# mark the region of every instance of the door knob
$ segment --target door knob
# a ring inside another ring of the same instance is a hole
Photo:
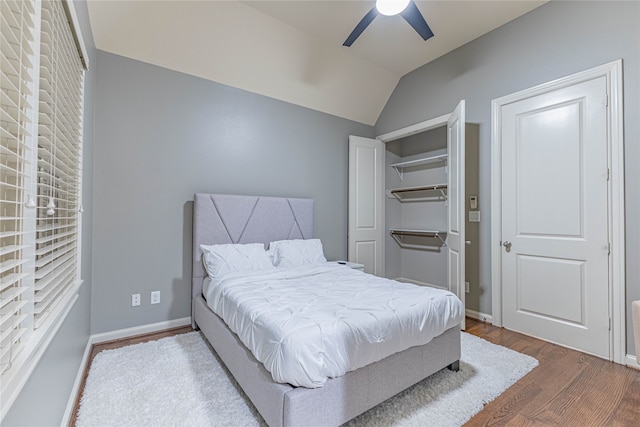
[[[510,251],[512,244],[511,242],[507,241],[506,240],[503,244],[503,245],[506,249],[507,252],[511,252]]]

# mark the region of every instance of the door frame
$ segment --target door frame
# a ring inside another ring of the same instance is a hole
[[[465,139],[466,109],[466,101],[462,98],[456,105],[452,112],[427,120],[390,132],[376,136],[376,139],[386,144],[389,142],[444,126],[447,126],[447,154],[451,155],[451,137],[450,133],[451,119],[458,118],[460,122],[462,139]],[[463,287],[466,280],[465,275],[466,263],[465,250],[466,239],[465,236],[466,217],[465,202],[466,198],[465,189],[459,195],[458,205],[462,212],[460,219],[461,222],[459,258],[458,273],[462,268],[462,273],[458,274],[457,293],[461,301],[466,312],[466,291]],[[460,155],[463,162],[460,179],[464,188],[465,176],[465,142],[461,149]],[[448,247],[448,287],[451,292],[451,252]],[[452,203],[447,210],[447,219],[448,225],[447,230],[451,236],[450,229],[451,225],[450,218],[450,211]],[[466,329],[464,316],[461,322],[461,330]]]
[[[608,186],[608,233],[610,237],[609,278],[610,358],[616,363],[625,364],[626,352],[626,340],[625,273],[626,269],[625,252],[625,224],[623,118],[622,63],[620,59],[609,63],[505,96],[492,100],[491,157],[491,247],[492,265],[491,269],[492,287],[492,318],[494,326],[502,326],[502,247],[501,243],[502,215],[502,140],[501,129],[502,125],[501,108],[505,105],[531,97],[540,95],[602,76],[606,77],[608,98],[607,125],[609,181]]]

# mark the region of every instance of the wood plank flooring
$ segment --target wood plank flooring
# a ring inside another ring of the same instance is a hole
[[[466,331],[489,341],[535,357],[540,365],[498,397],[468,422],[465,426],[589,426],[600,427],[609,426],[640,427],[640,371],[623,366],[497,327],[467,318]],[[90,360],[100,351],[158,339],[191,331],[191,326],[94,345],[92,349]],[[68,426],[74,427],[79,403],[79,396],[73,416]],[[79,391],[81,396],[87,375],[86,371]]]
[[[492,342],[532,356],[539,361],[539,366],[490,403],[465,425],[470,426],[640,426],[640,372],[602,359],[490,325],[471,319],[467,319],[467,332]]]

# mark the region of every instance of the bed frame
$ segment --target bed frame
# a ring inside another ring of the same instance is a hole
[[[192,316],[193,328],[199,328],[269,426],[305,426],[338,426],[373,407],[445,367],[457,370],[460,357],[460,326],[451,328],[425,345],[410,348],[380,361],[348,373],[341,377],[328,380],[323,387],[312,389],[274,382],[270,374],[217,315],[210,310],[202,296],[202,285],[206,275],[201,258],[200,244],[249,243],[266,243],[276,240],[311,238],[313,231],[313,200],[306,199],[207,194],[197,193],[194,202],[193,235]]]

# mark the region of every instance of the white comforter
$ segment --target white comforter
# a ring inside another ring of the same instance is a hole
[[[318,264],[309,266],[248,273],[232,273],[211,282],[205,296],[209,307],[222,318],[272,375],[273,381],[311,388],[321,387],[328,378],[336,377],[413,346],[425,344],[446,330],[460,323],[464,314],[462,303],[454,294],[443,290],[397,282],[333,264]]]

